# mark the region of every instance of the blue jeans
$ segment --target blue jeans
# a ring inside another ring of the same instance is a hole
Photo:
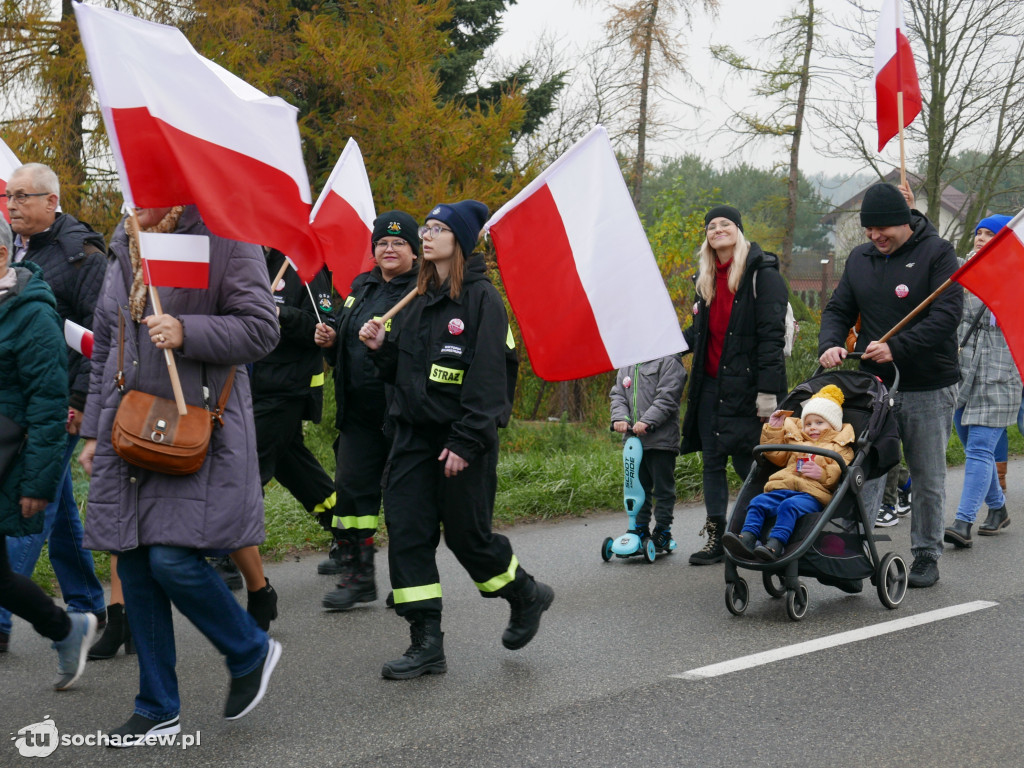
[[[225,658],[231,677],[238,677],[254,670],[268,653],[268,638],[255,621],[239,604],[221,578],[198,550],[169,546],[145,546],[118,554],[118,570],[125,597],[125,607],[140,666],[140,689],[135,701],[135,713],[154,720],[165,720],[180,714],[180,702],[176,672],[176,653],[171,603],[204,634]]]
[[[998,481],[996,466],[996,451],[1001,439],[1006,440],[1006,428],[962,424],[963,408],[955,410],[954,423],[958,435],[965,448],[965,479],[956,518],[969,523],[973,523],[983,500],[989,509],[997,509],[1005,505],[1005,498]]]
[[[911,552],[914,557],[924,556],[937,559],[941,556],[943,545],[946,467],[946,451],[952,427],[958,383],[942,389],[925,391],[898,391],[895,396],[894,411],[909,471],[913,480],[914,508],[911,518]],[[882,497],[880,492],[873,510],[877,509]],[[880,490],[884,492],[884,478]]]
[[[750,532],[759,538],[766,518],[776,517],[769,536],[777,539],[784,544],[788,543],[794,529],[797,519],[801,516],[821,511],[824,507],[817,499],[805,492],[789,490],[776,490],[756,495],[748,504],[743,531]]]
[[[44,510],[44,527],[42,533],[19,537],[7,537],[7,554],[11,568],[15,573],[31,577],[44,544],[49,540],[49,558],[69,612],[100,612],[106,609],[103,589],[95,574],[92,553],[82,548],[83,528],[79,512],[74,498],[70,464],[79,437],[69,434],[63,460],[65,471],[54,500]],[[11,612],[0,608],[0,632],[11,634]]]

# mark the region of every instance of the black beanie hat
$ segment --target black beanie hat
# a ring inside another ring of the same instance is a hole
[[[464,257],[468,258],[473,252],[484,225],[489,217],[489,210],[485,204],[475,200],[464,200],[450,204],[438,204],[427,214],[426,219],[435,219],[448,225],[452,230],[457,241],[460,245]]]
[[[374,220],[371,241],[375,245],[382,237],[390,236],[399,237],[407,241],[418,256],[421,252],[421,243],[418,233],[418,225],[415,219],[408,213],[398,210],[392,210],[381,214]]]
[[[911,223],[911,211],[901,191],[892,184],[881,182],[870,186],[865,193],[861,208],[860,219],[862,227],[879,227],[896,226]]]
[[[725,218],[733,222],[739,229],[742,233],[743,229],[742,219],[739,210],[734,207],[726,205],[721,205],[713,208],[706,213],[704,220],[705,230],[710,222],[717,218]]]

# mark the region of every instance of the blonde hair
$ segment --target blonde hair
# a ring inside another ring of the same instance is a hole
[[[449,296],[453,299],[457,299],[461,293],[463,283],[465,267],[465,258],[460,245],[456,239],[454,246],[454,253],[452,257],[449,273]],[[422,295],[432,288],[440,288],[443,283],[438,274],[436,264],[430,260],[424,259],[417,278],[417,294]]]
[[[715,295],[717,254],[705,238],[700,248],[699,259],[700,264],[696,284],[696,291],[706,304],[710,305]],[[736,292],[745,271],[747,258],[750,250],[750,243],[746,240],[742,231],[737,226],[737,235],[728,275],[728,287],[731,292]]]

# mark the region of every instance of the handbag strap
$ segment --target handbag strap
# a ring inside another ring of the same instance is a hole
[[[224,425],[222,417],[230,394],[237,368],[236,366],[232,366],[222,390],[215,410],[211,412],[211,417],[219,426],[223,427]]]
[[[118,314],[119,320],[119,335],[118,358],[118,364],[117,371],[115,375],[115,382],[118,392],[123,393],[125,388],[124,365],[124,348],[125,322],[123,313],[119,310]]]

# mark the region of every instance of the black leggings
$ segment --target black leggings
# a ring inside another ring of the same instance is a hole
[[[706,512],[709,518],[725,518],[728,509],[729,493],[727,474],[727,462],[729,454],[718,451],[718,439],[713,430],[714,419],[718,403],[718,381],[706,378],[703,383],[699,404],[697,423],[702,446],[703,482]],[[733,467],[741,479],[745,479],[753,463],[752,445],[748,450],[732,453]]]
[[[53,600],[37,585],[29,579],[12,571],[7,554],[6,536],[0,534],[0,606],[31,623],[38,633],[54,641],[63,640],[70,632],[71,624],[66,612],[57,606]]]

